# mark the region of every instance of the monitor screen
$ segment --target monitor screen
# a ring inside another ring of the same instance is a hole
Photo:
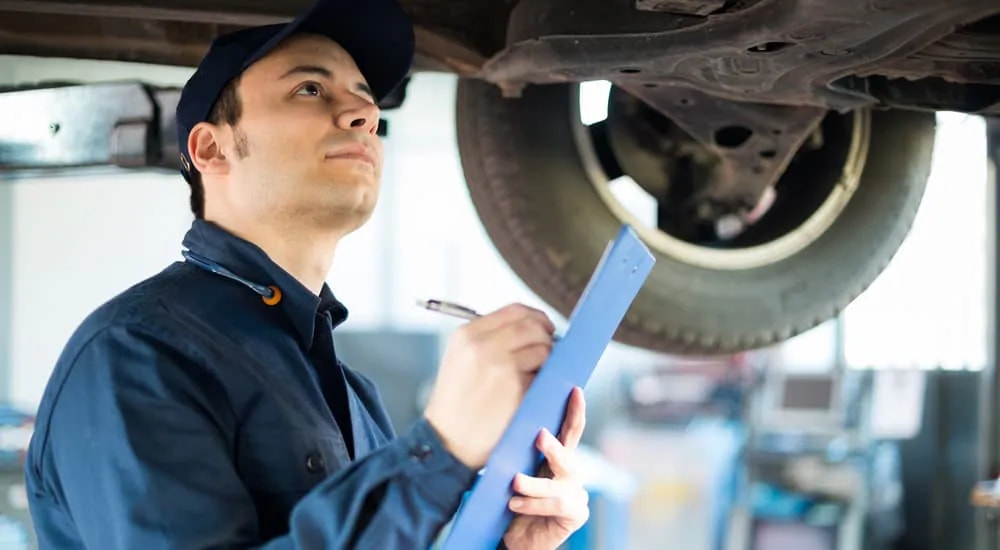
[[[752,550],[835,550],[837,546],[837,534],[835,526],[814,526],[802,523],[776,520],[770,521],[766,520],[757,520],[754,528],[753,541],[751,546]]]
[[[784,380],[781,403],[781,408],[785,409],[808,410],[828,410],[834,406],[834,399],[835,383],[833,378],[823,377],[805,377],[787,376]]]

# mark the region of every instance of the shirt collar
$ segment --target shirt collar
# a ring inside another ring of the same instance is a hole
[[[334,295],[328,285],[324,283],[318,296],[312,292],[293,276],[271,260],[265,252],[256,245],[227,231],[217,224],[196,218],[181,242],[188,250],[222,266],[240,277],[265,286],[275,285],[281,290],[281,300],[275,306],[284,312],[294,327],[303,346],[308,350],[312,345],[316,320],[319,315],[329,312],[334,328],[344,322],[348,315],[348,310]],[[261,301],[262,307],[269,307]],[[246,292],[254,292],[248,288]]]

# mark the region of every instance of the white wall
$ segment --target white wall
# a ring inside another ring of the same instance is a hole
[[[82,319],[103,301],[143,278],[148,277],[179,257],[179,243],[191,217],[186,213],[187,189],[182,179],[157,175],[128,173],[111,175],[18,181],[14,183],[13,309],[10,389],[12,401],[34,407],[63,344]]]

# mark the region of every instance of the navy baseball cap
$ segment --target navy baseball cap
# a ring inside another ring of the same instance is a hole
[[[308,33],[326,36],[335,41],[350,54],[370,87],[377,101],[381,101],[395,89],[407,75],[412,64],[415,49],[413,28],[406,14],[395,0],[318,0],[289,23],[248,28],[217,37],[194,73],[183,88],[176,109],[176,120],[182,173],[187,180],[195,169],[188,154],[187,142],[190,131],[199,122],[206,121],[217,99],[227,84],[289,37],[298,33]]]

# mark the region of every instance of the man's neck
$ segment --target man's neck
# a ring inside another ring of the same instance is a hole
[[[207,220],[220,226],[231,233],[260,247],[270,259],[294,277],[315,294],[319,294],[332,265],[335,250],[340,238],[338,234],[318,234],[314,231],[307,231],[302,228],[286,227],[275,227],[264,221],[257,221],[253,223],[241,223],[230,220]]]

